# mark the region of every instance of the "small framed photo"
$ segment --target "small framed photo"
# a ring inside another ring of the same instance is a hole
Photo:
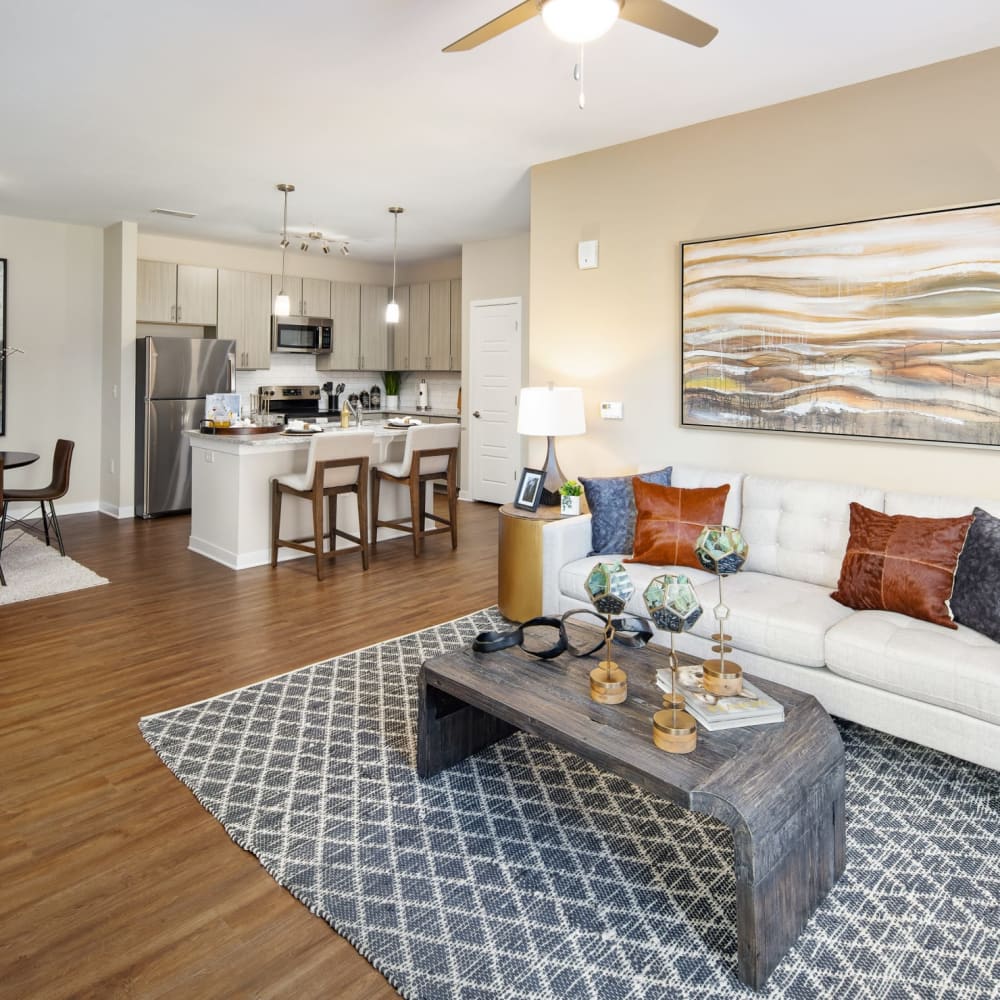
[[[514,499],[514,506],[525,510],[536,511],[542,495],[542,485],[545,474],[543,470],[524,468]]]

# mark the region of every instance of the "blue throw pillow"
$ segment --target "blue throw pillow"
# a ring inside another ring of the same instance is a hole
[[[950,605],[954,620],[1000,643],[1000,529],[1000,519],[977,506],[974,510],[974,519],[970,527],[957,565]]]
[[[617,554],[632,554],[633,548],[636,508],[632,484],[632,475],[618,477],[602,478],[590,478],[580,477],[592,517],[592,549],[589,555]],[[661,470],[640,474],[639,478],[646,482],[670,487],[672,467],[667,467]]]

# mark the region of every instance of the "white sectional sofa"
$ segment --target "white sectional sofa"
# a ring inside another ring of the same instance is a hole
[[[683,488],[730,485],[724,522],[739,526],[751,549],[743,571],[724,580],[724,598],[731,611],[727,630],[733,635],[734,658],[747,672],[813,694],[831,714],[1000,770],[1000,644],[960,624],[957,631],[888,611],[854,611],[832,599],[849,537],[850,502],[889,513],[938,518],[971,514],[975,505],[1000,514],[1000,501],[897,493],[837,483],[767,478],[686,465],[673,466],[672,485]],[[587,515],[550,524],[543,534],[543,614],[555,614],[590,604],[583,583],[595,562],[628,558],[631,553],[591,555],[591,518]],[[677,636],[678,649],[707,659],[716,625],[711,609],[718,603],[718,579],[701,569],[630,564],[625,565],[637,588],[627,610],[646,616],[642,593],[652,576],[667,571],[686,574],[694,583],[705,611],[690,633]],[[666,633],[657,632],[652,641],[667,644]]]

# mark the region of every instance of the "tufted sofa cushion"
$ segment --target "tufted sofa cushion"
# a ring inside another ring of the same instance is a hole
[[[744,570],[769,574],[832,588],[837,585],[850,531],[850,504],[855,501],[875,510],[882,510],[884,495],[880,490],[849,484],[747,476],[744,483],[742,533],[751,550]]]
[[[723,580],[723,598],[730,611],[725,630],[733,636],[734,661],[740,663],[740,650],[820,669],[826,663],[825,640],[828,629],[854,613],[832,599],[826,587],[764,574],[743,571]],[[705,582],[694,580],[698,596],[705,610],[692,629],[694,635],[708,639],[719,627],[712,610],[718,602],[718,578]]]
[[[930,623],[888,611],[863,611],[853,613],[831,628],[826,638],[827,667],[834,673],[862,684],[949,709],[1000,726],[1000,646],[972,629],[962,626],[950,631]]]
[[[745,473],[735,472],[680,464],[672,467],[671,485],[685,489],[715,487],[725,484],[730,485],[723,514],[723,524],[739,527],[742,515],[742,496]]]

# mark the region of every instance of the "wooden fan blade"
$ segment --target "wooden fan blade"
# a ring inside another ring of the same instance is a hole
[[[620,14],[620,18],[698,47],[706,46],[719,33],[717,28],[661,0],[624,0]]]
[[[536,0],[526,0],[444,48],[443,52],[465,51],[473,48],[515,27],[539,14],[539,9]]]

